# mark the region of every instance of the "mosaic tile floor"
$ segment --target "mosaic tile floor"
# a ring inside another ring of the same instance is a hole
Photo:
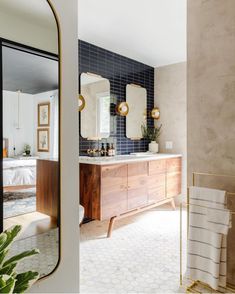
[[[80,282],[81,280],[81,293],[168,293],[174,293],[181,292],[179,288],[179,279],[180,251],[179,247],[180,237],[180,225],[179,211],[163,210],[165,211],[151,210],[144,213],[120,220],[115,225],[112,237],[108,240],[106,237],[108,222],[103,222],[95,221],[85,224],[81,228],[81,243],[80,247],[81,267]],[[186,215],[184,212],[184,222],[186,222]]]
[[[17,254],[22,251],[29,250],[37,247],[40,251],[40,255],[36,255],[31,258],[21,261],[18,266],[17,269],[18,272],[23,272],[29,270],[34,270],[39,272],[40,276],[44,276],[50,273],[55,267],[58,261],[59,252],[58,241],[58,229],[53,229],[46,233],[45,233],[19,240],[15,241],[9,253],[9,256]]]

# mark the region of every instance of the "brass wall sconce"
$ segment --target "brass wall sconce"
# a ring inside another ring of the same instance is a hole
[[[119,103],[116,107],[116,113],[121,116],[127,116],[127,115],[129,112],[129,107],[127,102],[123,102]]]
[[[158,107],[154,107],[150,112],[151,119],[152,118],[158,120],[160,117],[160,109]]]
[[[80,94],[78,96],[78,110],[79,112],[83,110],[85,107],[85,103],[86,105],[84,97]]]

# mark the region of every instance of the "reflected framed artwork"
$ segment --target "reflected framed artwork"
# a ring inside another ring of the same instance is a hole
[[[43,128],[45,129],[38,129],[38,137],[37,135],[38,139],[38,152],[49,152],[50,150],[50,148],[49,143],[50,145],[49,138],[50,134],[49,133],[49,129],[47,128]]]
[[[46,127],[50,126],[50,102],[48,102],[44,103],[38,104],[38,127],[43,127],[48,126]]]

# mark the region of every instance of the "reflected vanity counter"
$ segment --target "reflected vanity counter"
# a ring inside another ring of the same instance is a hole
[[[175,210],[174,198],[181,193],[181,178],[182,156],[175,154],[158,154],[154,155],[145,155],[141,156],[129,155],[121,155],[110,158],[101,158],[79,157],[80,167],[80,203],[85,209],[85,217],[95,220],[106,220],[110,219],[108,234],[110,237],[114,220],[120,218],[170,202]]]

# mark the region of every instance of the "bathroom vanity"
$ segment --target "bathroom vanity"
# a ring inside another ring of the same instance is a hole
[[[174,197],[181,193],[181,155],[161,154],[148,156],[137,156],[127,155],[117,156],[113,158],[98,158],[80,157],[80,203],[85,209],[85,216],[95,220],[105,220],[110,219],[110,223],[108,233],[110,237],[114,221],[119,218],[161,205],[170,201],[173,208],[175,208]]]

